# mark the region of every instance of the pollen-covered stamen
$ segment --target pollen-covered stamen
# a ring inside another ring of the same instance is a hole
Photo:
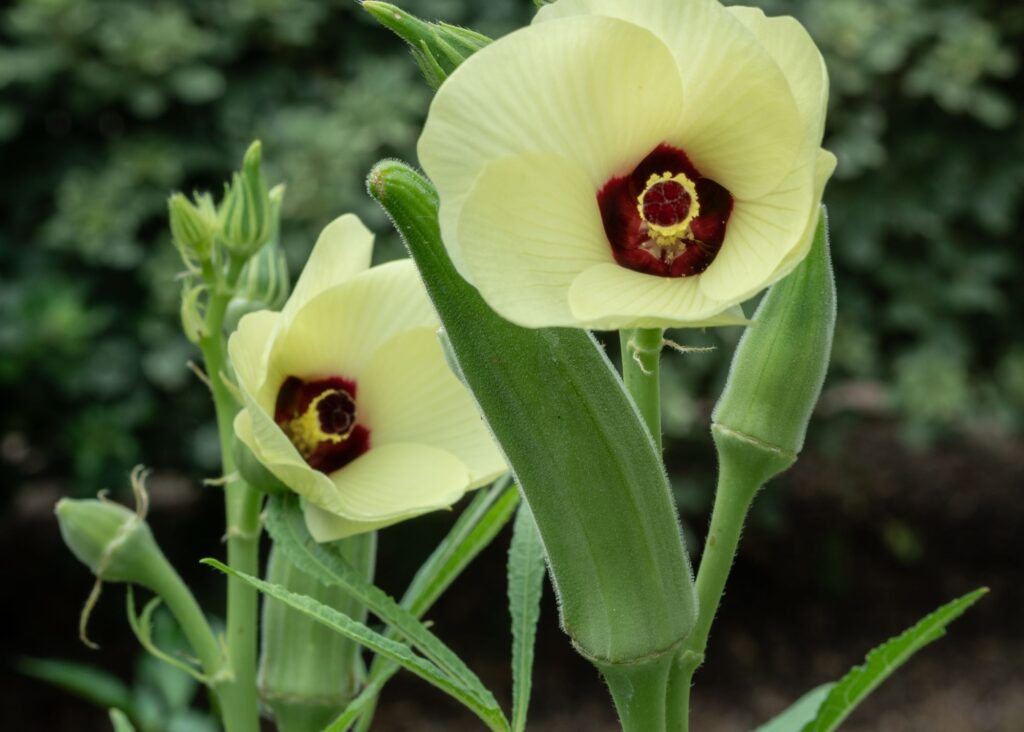
[[[280,387],[275,408],[275,420],[302,456],[313,468],[329,473],[342,467],[369,449],[369,429],[358,423],[355,382],[337,376],[309,381],[289,376]]]
[[[652,238],[657,238],[662,245],[669,245],[679,243],[679,239],[686,234],[689,226],[699,213],[700,208],[695,185],[685,174],[666,172],[659,175],[654,173],[648,180],[645,188],[638,198],[637,207],[638,212],[652,234]]]

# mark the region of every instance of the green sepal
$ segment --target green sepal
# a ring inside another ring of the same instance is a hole
[[[225,246],[232,254],[241,259],[246,259],[254,254],[272,238],[276,228],[279,202],[275,205],[261,171],[261,143],[255,140],[244,155],[241,171],[234,174],[231,184],[226,188],[224,197],[218,209],[221,236]]]
[[[254,489],[264,494],[277,494],[291,492],[288,487],[262,464],[245,443],[235,437],[232,448],[232,455],[236,469],[243,480]]]
[[[822,388],[830,357],[836,310],[835,286],[829,251],[826,213],[822,208],[811,249],[805,260],[787,277],[773,286],[763,299],[737,347],[726,384],[712,415],[713,423],[761,448],[794,459],[802,448],[810,418]]]
[[[601,346],[586,331],[567,329],[523,329],[498,317],[457,273],[442,245],[437,220],[437,194],[427,180],[399,161],[383,161],[370,173],[369,190],[392,218],[418,266],[464,376],[510,462],[522,492],[533,513],[548,555],[550,572],[559,598],[563,626],[581,653],[592,660],[614,664],[635,662],[671,652],[689,633],[696,618],[696,595],[665,471],[650,436]]]
[[[389,3],[366,0],[362,7],[379,22],[408,43],[415,59],[429,85],[436,90],[453,71],[468,57],[490,43],[493,39],[471,30],[441,22],[427,22]]]
[[[184,262],[190,268],[211,260],[215,242],[219,232],[219,224],[216,208],[211,196],[206,193],[194,193],[192,201],[180,192],[172,195],[168,202],[168,210],[172,239]]]

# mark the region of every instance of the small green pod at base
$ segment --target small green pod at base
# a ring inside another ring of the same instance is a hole
[[[289,492],[289,488],[263,465],[243,442],[235,438],[232,447],[232,455],[236,469],[241,477],[250,487],[264,494],[275,494]]]
[[[337,716],[358,693],[365,680],[366,671],[360,646],[313,619],[273,599],[264,597],[261,652],[258,680],[260,697],[271,710],[280,732],[319,732]],[[292,592],[309,596],[360,622],[365,622],[367,609],[338,586],[328,586],[294,566],[287,558],[285,552],[274,546],[268,559],[267,581],[284,587]],[[376,550],[376,534],[371,532],[323,546],[336,552],[368,579],[372,579]]]

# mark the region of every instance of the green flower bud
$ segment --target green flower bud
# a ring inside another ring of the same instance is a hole
[[[101,581],[134,583],[150,587],[154,569],[166,561],[141,513],[134,512],[119,504],[103,499],[78,500],[64,498],[57,503],[55,510],[63,540],[72,553]]]
[[[736,350],[727,382],[712,416],[714,434],[721,454],[724,442],[747,444],[749,451],[762,451],[767,461],[762,470],[765,480],[792,465],[803,445],[808,424],[821,390],[829,362],[835,318],[835,287],[828,247],[826,214],[822,208],[810,253],[791,274],[771,288],[762,301]]]
[[[282,184],[270,191],[270,198],[274,211],[274,234],[268,243],[252,258],[244,266],[235,289],[235,294],[230,301],[225,319],[226,328],[229,332],[234,330],[243,315],[260,310],[280,310],[286,301],[290,291],[290,280],[287,262],[283,250],[280,245],[278,231],[279,210],[284,188]]]
[[[275,600],[265,599],[263,607],[262,638],[258,685],[262,699],[271,710],[278,728],[284,732],[323,729],[356,696],[365,679],[365,670],[359,645],[309,617]],[[267,580],[293,592],[311,597],[361,622],[366,622],[366,609],[338,586],[328,586],[296,568],[287,558],[285,552],[275,545],[268,560]],[[376,535],[372,532],[322,546],[336,552],[368,578],[372,578],[375,555]]]
[[[227,187],[219,212],[221,232],[226,247],[235,255],[244,258],[250,257],[273,237],[276,227],[277,213],[261,171],[261,145],[257,140],[249,148],[244,157],[241,172],[234,174],[231,185]]]
[[[440,22],[426,22],[389,3],[366,0],[362,5],[376,20],[395,33],[409,44],[415,59],[430,86],[436,90],[444,81],[465,59],[491,42],[490,38],[474,31]]]
[[[219,224],[216,209],[211,196],[207,194],[194,193],[194,202],[189,200],[185,195],[179,192],[172,195],[168,202],[170,226],[174,243],[187,266],[209,261],[212,257],[214,242],[219,230]]]

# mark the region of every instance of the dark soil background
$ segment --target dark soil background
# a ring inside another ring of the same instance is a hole
[[[749,731],[815,685],[837,678],[877,643],[897,633],[939,605],[978,586],[988,586],[992,593],[951,627],[949,636],[930,646],[887,682],[842,728],[849,731],[1015,732],[1024,729],[1024,596],[1020,563],[1024,552],[1024,446],[1019,442],[973,439],[916,452],[901,446],[891,425],[881,422],[863,424],[846,434],[839,448],[809,450],[791,472],[765,490],[748,528],[712,639],[707,664],[697,677],[692,710],[696,732]],[[105,714],[13,671],[10,663],[19,656],[68,657],[100,664],[128,678],[137,649],[124,620],[123,588],[108,586],[90,628],[103,649],[92,653],[77,641],[77,616],[92,579],[63,549],[51,511],[60,489],[41,484],[21,487],[0,527],[0,550],[4,559],[3,646],[7,657],[0,700],[6,730],[109,730]],[[502,700],[510,698],[504,568],[507,529],[442,599],[431,614],[435,631],[462,655]],[[530,729],[540,732],[617,730],[610,702],[594,671],[574,654],[557,625],[556,608],[548,586],[539,633]],[[150,481],[154,507],[150,521],[169,555],[215,613],[221,579],[195,562],[202,556],[219,555],[220,497],[213,488],[197,489],[184,479],[157,474]],[[418,679],[401,673],[387,688],[374,729],[397,732],[483,729],[478,722]],[[398,593],[430,545],[442,535],[453,516],[441,514],[381,533],[379,584]],[[708,519],[698,512],[686,516],[690,526],[702,528]]]

